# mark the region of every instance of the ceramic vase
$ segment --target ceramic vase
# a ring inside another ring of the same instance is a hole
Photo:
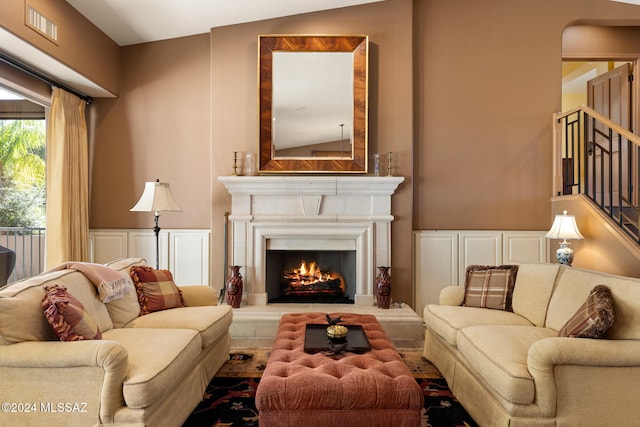
[[[227,303],[234,308],[239,308],[241,301],[242,297],[243,287],[242,275],[240,274],[240,270],[241,266],[230,266],[231,274],[227,281],[226,286]]]
[[[389,273],[390,267],[377,267],[379,272],[376,278],[376,292],[377,302],[378,308],[387,309],[389,308],[391,300],[391,277]]]

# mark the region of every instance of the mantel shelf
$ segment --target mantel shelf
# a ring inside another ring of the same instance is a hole
[[[340,195],[358,194],[379,195],[392,195],[400,184],[404,181],[404,177],[398,176],[385,177],[367,176],[221,176],[217,179],[225,185],[229,193],[233,195],[246,194],[274,195],[287,194]]]

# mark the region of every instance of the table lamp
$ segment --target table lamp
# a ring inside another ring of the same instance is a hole
[[[565,210],[562,215],[556,215],[553,224],[551,228],[545,237],[551,239],[564,239],[560,244],[560,248],[556,252],[556,258],[559,263],[571,266],[574,256],[574,251],[571,249],[570,244],[566,239],[582,239],[584,238],[579,231],[575,221],[575,216],[571,215],[567,215],[567,211]]]

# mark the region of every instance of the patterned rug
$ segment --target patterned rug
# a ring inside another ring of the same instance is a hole
[[[230,354],[230,359],[221,369],[207,387],[202,401],[195,409],[185,423],[183,427],[212,427],[216,426],[241,427],[258,427],[258,412],[255,406],[255,393],[269,355],[269,349],[245,349]],[[421,356],[421,352],[413,349],[397,349],[424,392],[425,402],[422,418],[422,427],[447,427],[452,426],[471,427],[477,425],[458,402],[449,389],[446,382],[432,364]]]

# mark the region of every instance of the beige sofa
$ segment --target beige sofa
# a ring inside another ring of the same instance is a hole
[[[521,264],[519,268],[513,293],[513,312],[460,306],[464,296],[464,287],[446,287],[441,293],[439,305],[429,305],[423,310],[426,329],[424,354],[443,374],[454,394],[476,422],[482,426],[601,426],[636,425],[640,419],[640,396],[637,391],[640,379],[640,280],[552,264]],[[611,288],[615,320],[603,339],[558,337],[558,331],[585,301],[591,290],[600,283]]]
[[[228,358],[230,346],[231,307],[226,305],[216,306],[215,290],[206,286],[186,286],[181,289],[187,307],[168,309],[141,316],[135,289],[121,298],[105,304],[98,299],[95,285],[77,270],[63,270],[47,273],[0,288],[0,419],[2,425],[94,426],[99,425],[154,426],[180,426],[202,399],[205,387]],[[63,284],[81,303],[102,332],[102,339],[67,342],[59,341],[44,317],[41,305],[45,293],[44,285]],[[131,266],[145,264],[141,259],[123,259],[109,265],[123,271]]]

